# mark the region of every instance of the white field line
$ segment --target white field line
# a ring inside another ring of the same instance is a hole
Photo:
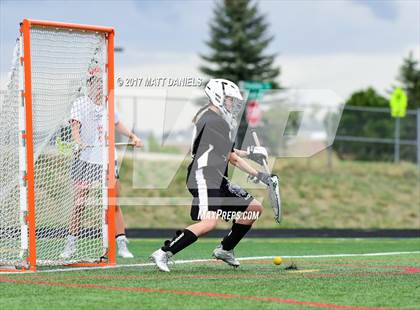
[[[0,272],[0,276],[5,274],[10,275],[10,274],[19,275],[43,273],[62,272],[79,271],[83,270],[114,269],[120,268],[143,267],[154,266],[154,263],[140,263],[138,264],[126,264],[113,266],[97,267],[71,267],[54,269],[46,270],[41,270],[34,273],[30,272]],[[295,258],[307,259],[316,258],[325,258],[348,257],[355,257],[378,256],[388,256],[397,255],[416,254],[420,254],[420,251],[407,251],[405,252],[388,252],[370,253],[348,254],[336,254],[314,255],[309,255],[291,256],[283,255],[282,258],[290,259]],[[216,259],[193,259],[191,260],[179,260],[172,262],[175,264],[182,264],[199,263],[212,262]],[[254,257],[242,257],[237,259],[241,261],[264,260],[272,259],[277,256],[256,256]]]

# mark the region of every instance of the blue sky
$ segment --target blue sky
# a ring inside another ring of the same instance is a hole
[[[331,88],[346,97],[353,90],[371,85],[384,92],[388,85],[394,83],[398,67],[402,59],[411,50],[415,50],[417,57],[420,50],[420,2],[415,0],[401,1],[340,1],[259,1],[260,11],[266,14],[271,26],[270,31],[275,37],[268,51],[278,53],[277,63],[282,67],[281,84],[292,87]],[[0,72],[3,82],[8,71],[14,42],[18,34],[19,22],[24,18],[43,19],[114,26],[116,30],[116,45],[125,47],[125,53],[116,56],[116,75],[126,77],[133,75],[152,76],[201,76],[197,68],[200,63],[197,53],[206,53],[205,41],[208,37],[208,23],[212,15],[214,1],[26,1],[0,1]]]

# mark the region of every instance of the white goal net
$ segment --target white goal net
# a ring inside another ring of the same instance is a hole
[[[9,79],[5,91],[1,93],[0,100],[0,200],[0,265],[19,261],[19,257],[21,249],[20,197],[19,170],[19,107],[20,103],[19,82],[19,61],[20,47],[18,42],[13,53],[12,68],[9,74]]]
[[[26,60],[21,64],[19,57],[24,56],[22,37],[17,41],[7,92],[1,97],[0,111],[0,265],[18,265],[24,262],[28,255],[28,226],[25,220],[29,203],[26,182],[20,180],[26,172],[27,156],[33,156],[34,162],[35,223],[36,231],[36,265],[54,265],[96,261],[105,253],[107,246],[106,212],[107,206],[107,173],[108,147],[106,141],[106,134],[108,126],[107,91],[107,37],[105,33],[65,28],[32,26],[30,30],[30,47],[32,102],[33,153],[28,154],[27,145],[20,135],[28,127],[28,116],[24,109],[21,91],[25,92],[24,85]]]

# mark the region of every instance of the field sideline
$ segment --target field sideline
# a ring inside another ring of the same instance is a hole
[[[122,268],[91,270],[74,270],[70,272],[52,272],[47,270],[34,274],[0,274],[0,308],[7,309],[17,308],[21,309],[86,308],[90,309],[120,307],[136,309],[183,309],[187,308],[212,309],[217,308],[240,309],[246,307],[270,309],[304,309],[308,308],[351,309],[407,308],[420,309],[419,285],[420,279],[420,239],[246,239],[236,250],[237,257],[242,257],[240,269],[233,269],[223,263],[210,259],[211,251],[220,239],[204,238],[176,257],[178,263],[171,266],[172,272],[168,274],[159,272],[149,263],[147,257],[163,241],[158,239],[131,240],[130,247],[136,256],[133,260],[118,260]],[[272,256],[283,256],[284,263],[279,267],[272,264]],[[298,270],[285,270],[293,263],[297,265]]]

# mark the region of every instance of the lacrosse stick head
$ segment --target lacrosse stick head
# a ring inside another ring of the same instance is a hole
[[[279,180],[278,176],[274,175],[271,176],[271,181],[268,186],[269,196],[271,205],[273,210],[274,216],[275,221],[280,224],[282,217],[281,201],[279,185]]]

